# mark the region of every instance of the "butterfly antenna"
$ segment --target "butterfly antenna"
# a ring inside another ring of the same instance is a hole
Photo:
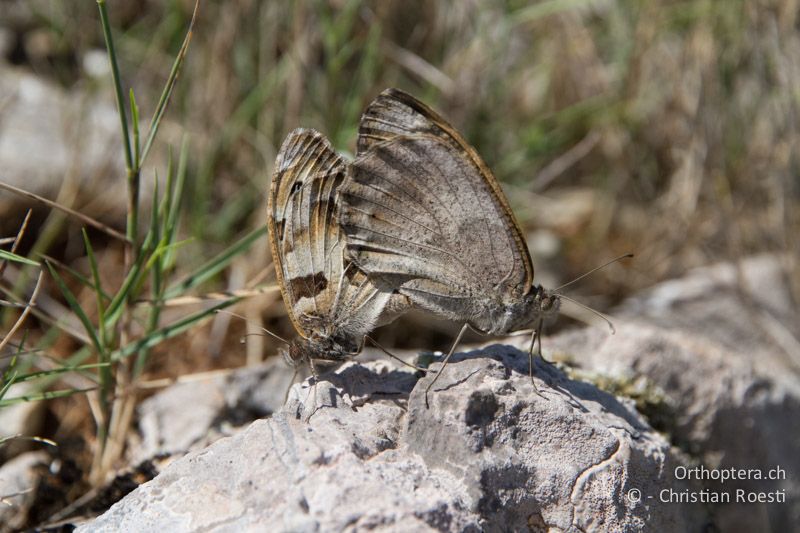
[[[229,311],[225,310],[217,310],[216,313],[222,313],[230,315],[240,319],[244,321],[249,324],[254,325],[259,329],[263,331],[268,335],[282,342],[287,345],[291,344],[286,340],[278,335],[263,327],[259,325],[255,324],[251,320],[247,318],[242,315]],[[250,335],[255,335],[253,334],[247,334],[242,337],[244,338]]]
[[[562,289],[574,283],[607,266],[623,259],[635,257],[633,253],[626,253],[595,268],[587,272],[557,288],[550,292],[553,294],[555,294]]]
[[[616,331],[611,320],[604,314],[576,300],[566,296],[562,295],[558,295],[557,297],[571,302],[586,310],[603,319],[608,325],[612,334],[616,334]]]

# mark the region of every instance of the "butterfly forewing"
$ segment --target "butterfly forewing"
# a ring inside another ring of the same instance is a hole
[[[480,302],[502,293],[508,298],[520,298],[531,286],[533,269],[521,233],[494,178],[477,155],[444,120],[410,96],[395,90],[387,90],[369,107],[363,116],[359,142],[359,155],[352,165],[349,178],[342,189],[340,201],[340,222],[348,236],[348,251],[365,271],[384,279],[388,278],[419,305],[451,318],[462,319],[472,310],[480,312]]]
[[[303,337],[336,337],[348,349],[356,351],[364,335],[374,327],[390,295],[380,291],[353,265],[346,266],[343,256],[344,238],[336,218],[336,196],[343,181],[347,165],[335,152],[325,137],[313,130],[299,129],[292,132],[284,142],[278,156],[270,190],[269,207],[269,224],[271,244],[278,279],[289,315],[298,333]]]
[[[358,154],[366,153],[373,145],[401,136],[429,134],[442,139],[464,158],[469,159],[476,169],[483,185],[489,189],[490,202],[497,216],[506,221],[515,243],[515,248],[520,249],[519,258],[525,269],[525,279],[522,285],[531,286],[533,282],[533,267],[524,237],[502,190],[491,171],[478,154],[466,141],[457,130],[435,111],[414,97],[398,89],[390,88],[382,92],[367,108],[361,117],[358,141]]]

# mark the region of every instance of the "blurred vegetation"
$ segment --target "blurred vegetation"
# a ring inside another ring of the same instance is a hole
[[[299,125],[323,130],[340,150],[352,152],[361,109],[383,88],[396,85],[429,102],[461,129],[504,183],[517,213],[530,229],[550,229],[560,240],[559,278],[568,278],[619,252],[634,251],[638,257],[631,269],[612,269],[595,279],[594,292],[625,293],[707,262],[767,250],[785,250],[798,245],[791,237],[798,228],[797,121],[800,40],[795,1],[677,1],[671,2],[550,0],[539,2],[369,2],[351,1],[261,2],[243,1],[203,3],[188,63],[167,117],[193,135],[186,204],[190,211],[186,231],[208,246],[227,241],[231,235],[263,222],[265,194],[277,146],[288,131]],[[15,33],[8,59],[69,87],[88,83],[81,59],[103,45],[94,3],[33,1],[18,3],[8,23]],[[134,80],[141,102],[154,102],[186,28],[193,3],[188,1],[139,2],[114,5],[111,24],[117,29],[121,70]]]
[[[528,230],[538,278],[546,284],[560,284],[620,253],[635,252],[632,264],[612,266],[581,282],[577,297],[604,310],[635,291],[699,265],[764,252],[784,252],[800,300],[800,202],[798,108],[800,98],[800,37],[797,0],[710,1],[572,0],[458,2],[322,0],[295,1],[228,0],[201,4],[191,46],[162,125],[163,145],[177,148],[187,135],[184,190],[174,240],[192,242],[170,250],[170,263],[181,275],[195,272],[229,245],[266,224],[266,195],[276,151],[285,135],[296,126],[313,127],[325,133],[341,151],[352,153],[361,110],[385,87],[397,86],[428,102],[463,132],[503,183],[517,216]],[[95,75],[90,62],[105,45],[95,2],[32,0],[6,0],[0,4],[0,69],[22,69],[69,91],[85,91],[97,102],[114,102],[111,74]],[[124,91],[133,86],[142,118],[151,116],[185,36],[195,2],[187,0],[111,2],[109,10]],[[234,342],[249,327],[219,316],[214,325],[189,339],[178,338],[154,347],[143,376],[170,376],[257,361],[277,350],[271,339],[248,337],[245,356]],[[120,287],[125,247],[97,232],[87,233],[96,259],[88,259],[78,225],[62,217],[53,222],[40,205],[19,253],[47,254],[91,280],[96,260],[105,287]],[[202,292],[251,288],[274,275],[264,238],[225,267],[187,288]],[[285,336],[293,335],[278,295],[272,293],[248,299],[237,307],[242,313]],[[88,179],[82,182],[72,205],[118,229],[127,226],[124,217],[108,220],[107,210],[86,200],[99,192]],[[55,356],[65,357],[76,350],[75,341],[53,333],[43,324],[28,334]],[[435,324],[430,334],[417,322],[413,347],[443,348],[449,326]],[[386,328],[379,338],[386,346],[405,346],[413,316]],[[45,435],[52,438],[80,431],[92,438],[86,422],[67,417],[70,423]],[[143,182],[167,175],[158,155],[141,169]],[[18,228],[25,211],[2,213],[4,236]],[[77,302],[94,302],[91,286],[71,284]],[[164,324],[194,311],[190,308],[166,311],[155,320]],[[7,332],[19,315],[18,308],[7,308],[2,323]],[[73,396],[54,412],[57,418],[82,403]],[[60,291],[51,279],[46,292],[57,300]],[[140,226],[153,216],[145,201]]]

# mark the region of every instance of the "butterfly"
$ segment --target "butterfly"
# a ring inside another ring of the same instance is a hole
[[[366,335],[378,325],[391,321],[410,305],[406,297],[396,292],[380,290],[369,279],[367,275],[344,257],[345,239],[337,219],[336,197],[347,172],[348,163],[335,152],[327,139],[320,133],[310,129],[295,129],[284,140],[277,157],[269,193],[268,222],[271,250],[275,262],[277,279],[289,317],[298,335],[283,352],[284,358],[293,367],[305,362],[317,376],[315,361],[332,362],[343,361],[361,352]]]
[[[445,318],[465,324],[443,362],[443,369],[468,327],[486,335],[502,335],[534,325],[529,354],[532,381],[533,349],[538,335],[541,356],[541,331],[545,321],[559,312],[560,296],[534,284],[534,268],[523,234],[497,181],[479,155],[447,121],[414,97],[396,89],[387,89],[368,106],[361,119],[358,140],[358,154],[339,193],[340,224],[347,236],[347,253],[363,271],[408,297],[412,304]],[[426,390],[426,404],[428,392],[441,373],[441,369]]]

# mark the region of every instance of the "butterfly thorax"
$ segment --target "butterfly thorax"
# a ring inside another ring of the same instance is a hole
[[[540,285],[535,285],[521,298],[492,300],[476,313],[471,321],[472,325],[488,334],[495,335],[501,335],[534,326],[542,319],[547,321],[557,315],[560,307],[560,297],[556,294],[551,294]]]

